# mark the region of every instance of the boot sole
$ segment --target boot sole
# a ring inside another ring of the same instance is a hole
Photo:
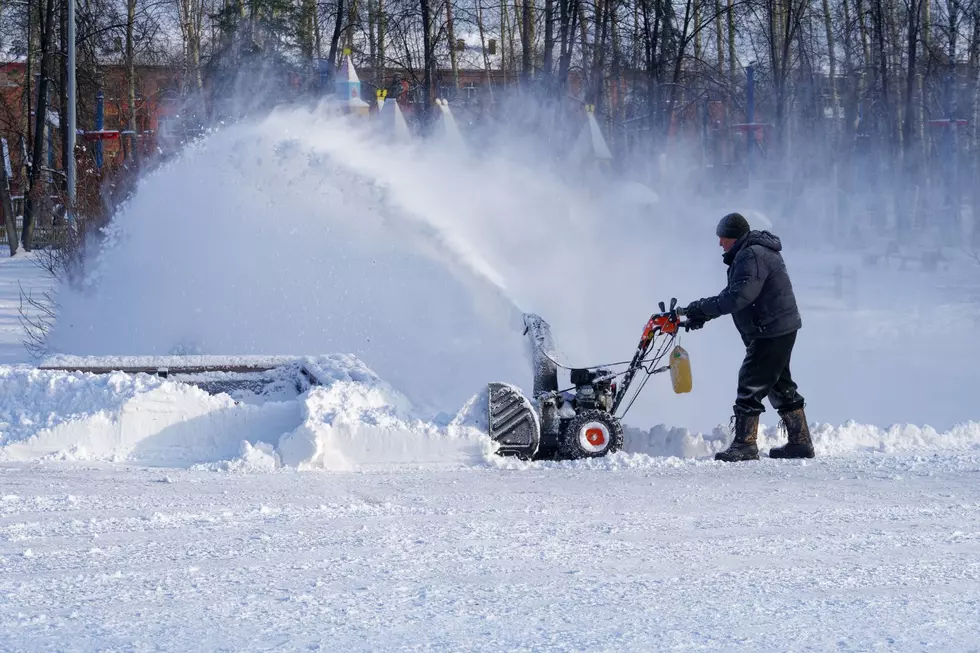
[[[736,451],[733,455],[722,452],[717,453],[714,458],[716,461],[729,462],[737,462],[759,460],[760,458],[757,451],[753,453],[743,454]]]
[[[775,459],[811,459],[815,457],[815,453],[811,451],[807,451],[796,453],[775,452],[771,450],[769,453],[769,457]]]

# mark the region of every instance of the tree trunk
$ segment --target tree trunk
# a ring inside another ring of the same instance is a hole
[[[486,78],[486,86],[489,96],[492,102],[493,92],[491,66],[487,50],[487,46],[485,34],[485,28],[483,19],[482,0],[476,0],[477,24],[480,40]]]
[[[679,92],[679,82],[682,69],[682,65],[687,44],[691,37],[689,32],[692,14],[694,9],[693,2],[696,0],[686,0],[685,5],[685,12],[679,37],[678,49],[674,58],[670,92],[664,120],[663,133],[665,140],[669,139],[671,123]]]
[[[60,55],[59,59],[60,63],[59,106],[61,146],[61,169],[67,171],[69,159],[68,128],[68,97],[67,90],[68,82],[67,47],[67,14],[68,2],[61,0],[60,7],[59,25]]]
[[[835,139],[837,134],[838,114],[838,97],[835,48],[831,14],[829,0],[822,0],[826,36],[828,49],[831,98],[831,102],[833,109],[833,135]]]
[[[203,15],[203,0],[178,0],[178,11],[184,50],[184,68],[183,89],[185,97],[190,96],[194,97],[192,113],[201,111],[199,104],[203,87],[203,81],[200,64],[201,30]]]
[[[885,17],[882,4],[883,0],[875,0],[875,9],[874,26],[878,49],[877,51],[881,90],[881,105],[884,112],[883,120],[884,144],[884,153],[886,162],[891,161],[888,155],[894,140],[892,136],[892,125],[888,78],[888,60],[885,45]]]
[[[948,53],[950,62],[956,62],[957,46],[957,39],[959,28],[959,23],[958,0],[947,0],[949,23],[948,35],[949,49]]]
[[[851,27],[850,0],[843,0],[843,7],[845,28],[843,32],[844,39],[845,71],[845,77],[847,81],[845,88],[846,99],[845,114],[845,133],[849,136],[853,135],[857,117],[856,113],[857,101],[856,85],[853,79],[854,68],[851,50],[852,42],[851,38],[852,32]]]
[[[545,0],[545,30],[543,56],[543,74],[548,84],[550,84],[553,72],[554,42],[554,0]]]
[[[200,62],[201,36],[201,32],[203,15],[203,4],[202,0],[190,0],[192,36],[190,43],[189,53],[190,59],[189,63],[192,73],[193,89],[198,96],[203,92],[203,80]]]
[[[902,133],[902,141],[903,167],[907,182],[902,186],[906,192],[914,187],[918,169],[916,154],[913,150],[914,114],[914,102],[917,74],[917,49],[922,6],[921,0],[909,0],[907,7],[907,47],[908,67],[906,73],[906,84],[904,102],[904,120],[901,127]],[[900,237],[911,229],[911,215],[908,209],[910,202],[905,201],[898,212],[897,230]]]
[[[501,0],[500,5],[500,42],[499,46],[500,52],[501,71],[506,72],[509,60],[507,56],[507,43],[506,39],[507,29],[507,0]]]
[[[0,179],[0,208],[3,212],[6,232],[11,258],[15,255],[18,249],[18,238],[11,194],[11,183],[12,165],[8,171],[8,165],[10,161],[9,150],[7,141],[4,137],[0,142]]]
[[[315,57],[318,63],[322,56],[322,36],[320,27],[318,3],[313,2],[313,17],[312,15],[313,26]]]
[[[722,7],[722,0],[715,0],[715,23],[717,59],[717,70],[719,77],[724,75],[725,56],[724,49],[722,19],[723,14]]]
[[[336,17],[328,55],[329,69],[328,82],[333,82],[335,77],[335,72],[338,60],[337,56],[343,23],[344,13],[344,0],[337,0],[336,13]]]
[[[930,52],[931,42],[931,0],[924,0],[923,15],[923,39],[924,53],[928,56]]]
[[[459,89],[459,75],[455,35],[453,17],[453,10],[452,6],[453,0],[445,0],[446,4],[446,23],[448,42],[449,41],[451,69],[453,77],[453,83],[454,89]]]
[[[423,85],[424,97],[423,106],[419,114],[423,124],[427,126],[434,98],[433,73],[434,63],[431,20],[431,14],[429,0],[420,0],[420,8],[423,24],[423,56],[424,72]]]
[[[620,30],[618,17],[617,4],[613,1],[608,8],[608,22],[610,26],[611,50],[612,61],[611,66],[611,86],[615,92],[615,105],[610,101],[610,115],[615,116],[617,120],[621,121],[623,117],[619,112],[623,106],[623,93],[622,72]],[[612,136],[613,142],[621,136],[621,131],[617,130]],[[602,83],[600,78],[600,89]]]
[[[32,239],[36,212],[41,205],[45,190],[41,170],[43,161],[45,124],[50,71],[50,44],[54,11],[53,0],[41,0],[43,9],[43,24],[40,36],[40,68],[37,95],[32,163],[30,170],[23,218],[22,241],[25,251],[31,251]]]
[[[566,89],[568,83],[572,57],[580,13],[581,0],[561,0],[563,13],[560,18],[560,41],[561,51],[557,89],[559,93]]]
[[[977,80],[978,67],[980,63],[980,11],[974,9],[971,17],[972,21],[972,29],[969,50],[969,58],[968,79]],[[977,90],[976,85],[970,96],[970,103],[969,116],[971,132],[970,142],[974,160],[977,159],[978,136],[980,138],[975,117],[977,112]]]
[[[126,52],[127,68],[128,129],[131,133],[128,140],[133,165],[139,168],[139,155],[137,125],[136,86],[136,80],[134,46],[134,27],[136,12],[136,0],[127,0]]]
[[[611,8],[611,0],[597,0],[594,19],[596,36],[593,51],[593,60],[591,74],[591,104],[601,106],[604,75],[605,54],[607,47]]]
[[[736,50],[735,46],[736,30],[734,12],[734,0],[728,0],[727,5],[728,40],[729,58],[729,73],[730,83],[734,84],[736,73]]]
[[[377,6],[378,24],[377,28],[378,52],[378,76],[379,84],[384,84],[386,77],[386,58],[385,54],[386,48],[386,33],[387,27],[386,12],[386,8],[384,0],[377,0]]]
[[[912,154],[911,147],[914,124],[914,113],[913,108],[915,93],[918,37],[922,5],[920,0],[908,0],[907,41],[907,50],[908,64],[906,79],[904,120],[902,124],[902,133],[903,153],[907,169],[910,167]]]
[[[27,29],[27,49],[25,79],[25,91],[23,95],[24,107],[23,117],[27,143],[33,143],[33,126],[30,119],[33,114],[32,102],[33,92],[33,54],[35,45],[33,40],[34,30],[34,4],[28,0],[27,7],[28,22]],[[29,176],[30,163],[25,144],[22,163]]]
[[[532,54],[533,25],[532,18],[532,0],[522,0],[522,13],[521,28],[522,50],[522,77],[525,82],[530,81],[533,67]]]
[[[701,0],[693,0],[694,8],[693,23],[695,32],[694,37],[694,60],[693,64],[696,70],[699,66],[703,57],[702,53],[701,22]]]
[[[871,65],[871,54],[869,42],[869,37],[866,19],[866,13],[864,7],[864,0],[856,0],[856,7],[859,33],[862,47],[863,58],[862,67],[866,67]]]
[[[353,52],[354,46],[354,27],[360,24],[359,13],[358,0],[349,0],[348,5],[349,10],[348,21],[348,29],[346,33],[346,49]]]
[[[300,4],[299,23],[299,28],[297,31],[297,39],[299,43],[300,53],[304,67],[311,66],[315,48],[314,41],[315,24],[314,26],[316,4],[314,0],[301,0]]]
[[[368,18],[368,33],[369,61],[374,81],[375,86],[380,88],[383,84],[378,75],[377,54],[376,27],[376,9],[375,0],[368,0],[367,6]]]

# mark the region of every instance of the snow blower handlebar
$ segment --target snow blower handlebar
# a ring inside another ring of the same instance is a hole
[[[651,375],[667,371],[669,366],[655,367],[667,352],[666,345],[675,338],[681,328],[690,330],[689,322],[681,319],[684,314],[683,309],[677,307],[677,298],[671,298],[669,310],[663,302],[659,302],[660,313],[653,314],[646,324],[636,350],[627,370],[623,374],[623,379],[616,391],[611,413],[615,413],[624,400],[628,390],[637,372],[643,369],[647,374],[623,412],[623,416],[638,395],[643,386]],[[652,357],[648,359],[652,343],[659,334],[669,336],[669,340],[657,348]]]
[[[652,340],[658,332],[668,335],[675,335],[682,327],[686,330],[690,330],[689,321],[680,321],[684,313],[683,309],[677,307],[677,299],[672,297],[669,311],[665,306],[663,301],[659,302],[660,313],[653,314],[646,325],[641,342]]]

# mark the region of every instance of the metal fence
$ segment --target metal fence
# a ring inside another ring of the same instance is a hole
[[[32,249],[51,248],[56,248],[61,246],[65,241],[67,226],[63,225],[49,226],[45,226],[35,225],[32,236]],[[19,215],[15,220],[18,245],[22,245],[21,241],[22,235],[22,220]],[[6,248],[9,244],[6,228],[0,226],[0,246]]]
[[[35,222],[32,237],[32,249],[60,246],[64,241],[67,227],[63,218],[57,217],[46,211],[42,211]],[[24,201],[23,196],[18,195],[11,198],[15,220],[18,243],[20,244],[22,238]],[[9,245],[7,232],[0,213],[0,245],[5,246]],[[59,199],[53,195],[50,199],[53,203]]]

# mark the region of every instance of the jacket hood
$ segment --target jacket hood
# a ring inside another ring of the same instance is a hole
[[[725,264],[730,266],[734,260],[739,251],[745,247],[756,245],[762,246],[777,252],[780,252],[782,248],[780,239],[773,234],[767,231],[751,231],[739,239],[728,252],[723,253],[722,257]]]
[[[780,238],[768,231],[762,231],[751,231],[745,237],[745,241],[742,245],[742,247],[757,245],[763,246],[780,253],[782,247]]]

